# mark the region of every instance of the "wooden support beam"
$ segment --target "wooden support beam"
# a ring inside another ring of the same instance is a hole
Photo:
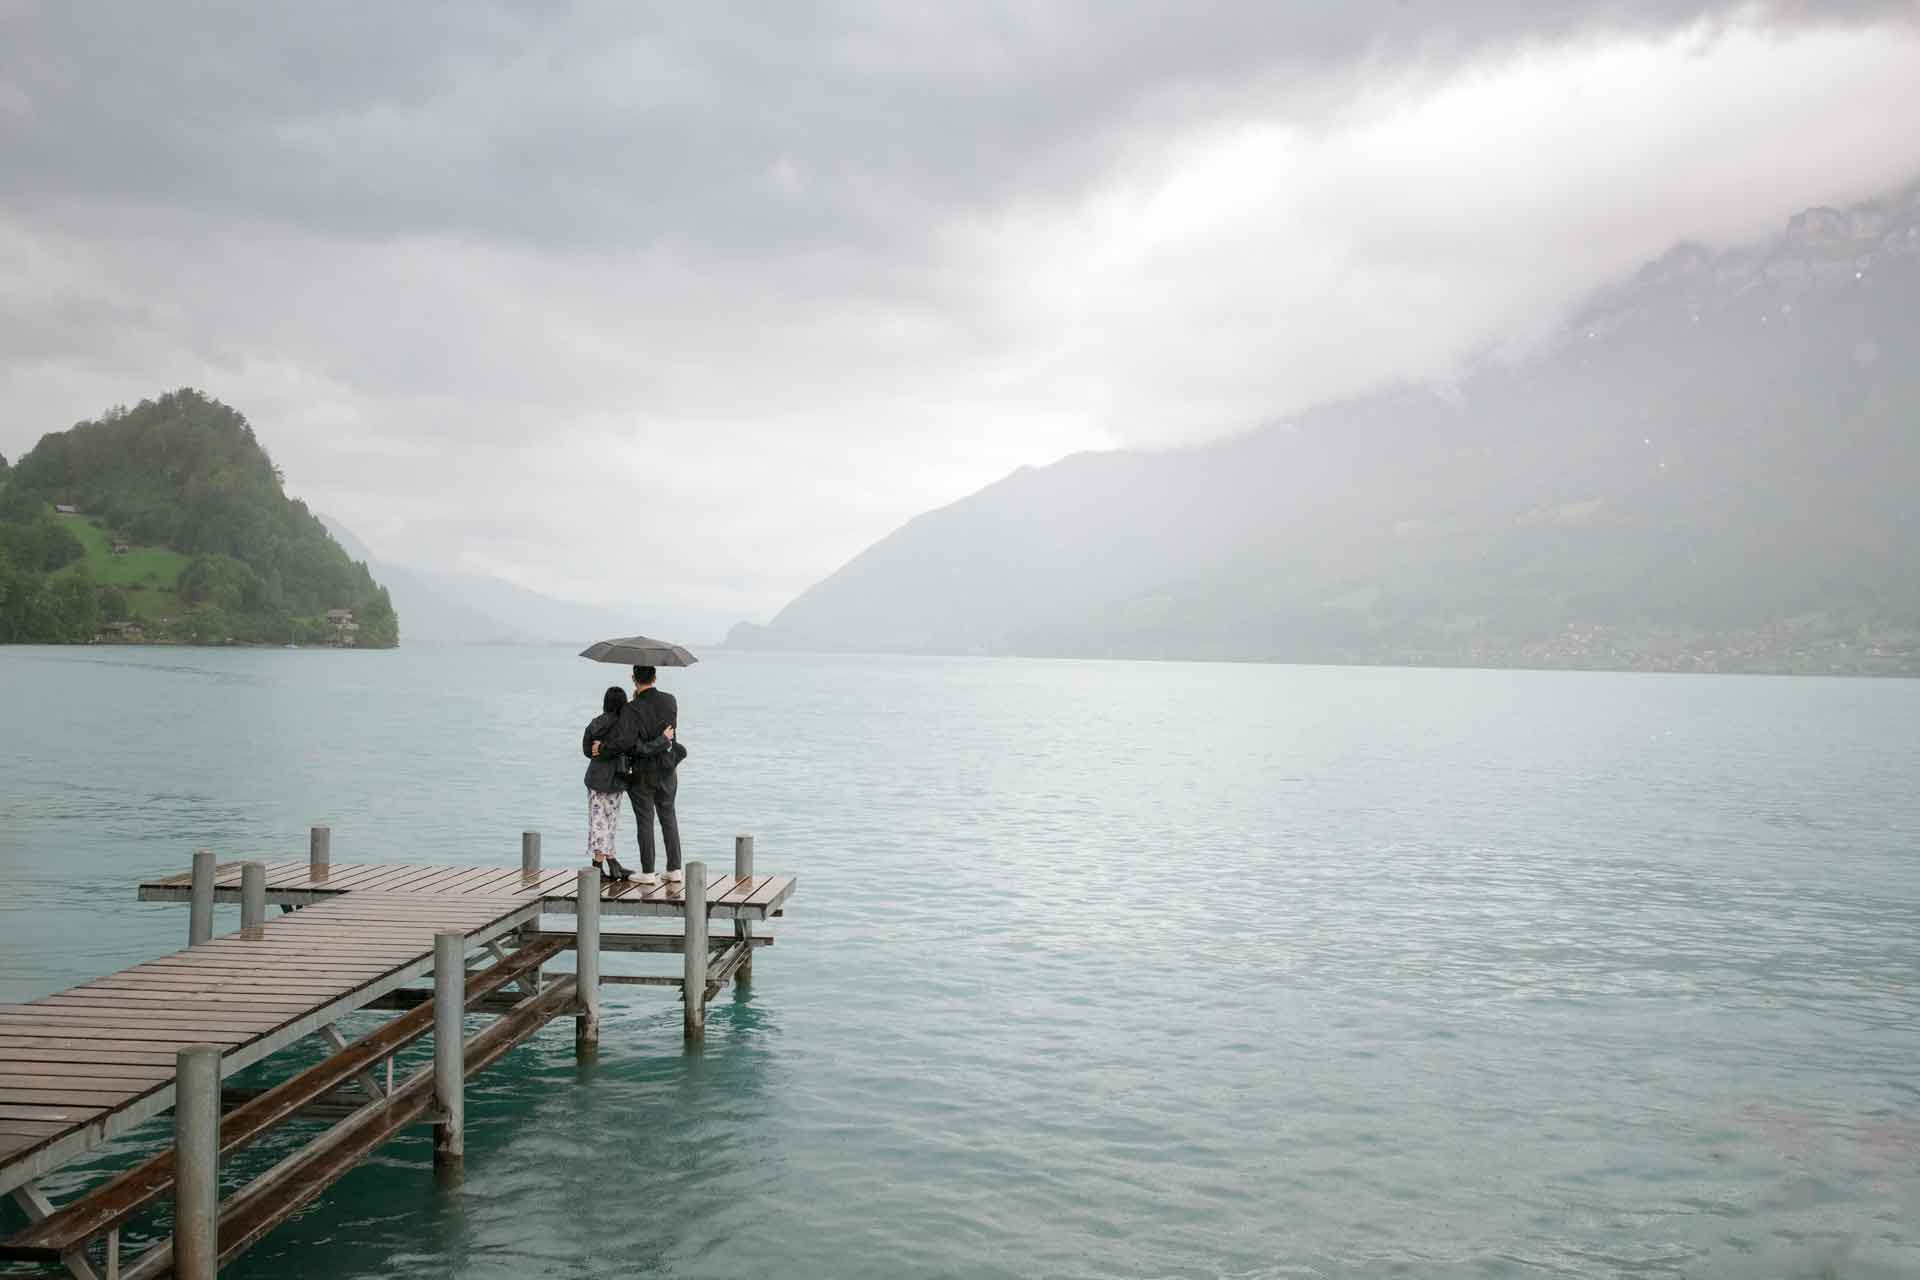
[[[604,931],[600,934],[600,951],[605,952],[681,954],[684,948],[685,938],[683,933],[632,933]],[[570,931],[530,930],[524,936],[533,940],[562,939],[568,947],[572,946],[575,935]],[[754,934],[751,940],[754,947],[772,946],[775,942],[775,936],[767,934]],[[614,976],[602,974],[602,983],[615,981]]]
[[[707,873],[704,862],[694,861],[685,866],[685,939],[683,949],[683,1033],[686,1040],[692,1042],[703,1039],[706,977],[708,954],[708,920],[706,906]]]
[[[599,911],[601,888],[600,874],[596,867],[580,869],[577,880],[578,896],[576,908],[576,970],[579,1013],[576,1019],[576,1052],[590,1052],[597,1047],[599,1039],[599,990],[600,974],[599,953],[601,936]]]
[[[310,830],[309,868],[310,878],[316,881],[327,879],[330,867],[330,827],[323,825],[314,825]]]
[[[173,1240],[174,1273],[178,1280],[214,1280],[218,1268],[217,1225],[219,1209],[218,1181],[220,1114],[220,1049],[213,1045],[201,1045],[182,1049],[177,1056],[174,1161],[176,1171]]]
[[[216,855],[210,850],[201,849],[194,852],[192,860],[188,946],[194,946],[208,941],[212,935],[212,919],[214,896],[214,882],[217,864]]]
[[[246,861],[242,865],[242,908],[241,923],[243,929],[257,929],[265,924],[266,916],[265,906],[266,871],[264,862],[257,861]]]
[[[749,834],[736,835],[735,847],[734,872],[736,879],[749,879],[753,876],[754,854],[754,837]],[[751,921],[737,917],[734,921],[734,933],[743,945],[744,953],[736,967],[737,977],[743,981],[751,978],[752,972],[751,946],[747,944],[752,935]]]
[[[372,1075],[371,1071],[363,1069],[357,1072],[354,1078],[370,1099],[378,1099],[384,1096],[384,1092],[377,1078]],[[323,1040],[337,1053],[348,1052],[349,1045],[335,1026],[330,1024],[317,1030],[316,1035]]]
[[[435,1128],[434,1161],[436,1168],[458,1168],[464,1160],[464,1035],[463,1022],[466,978],[464,933],[449,930],[435,936],[434,1005],[434,1080],[433,1101],[440,1118]]]
[[[53,1216],[57,1211],[50,1200],[40,1190],[36,1184],[28,1183],[13,1189],[12,1197],[31,1223],[40,1223]],[[92,1266],[83,1249],[77,1249],[61,1256],[59,1260],[77,1280],[99,1280],[99,1274]],[[109,1276],[113,1276],[114,1263],[110,1260]]]
[[[368,1154],[410,1125],[427,1118],[433,1106],[434,1072],[430,1066],[418,1071],[383,1103],[370,1104],[272,1167],[226,1201],[218,1221],[219,1265],[227,1266],[271,1230],[314,1199]],[[472,1076],[574,1005],[573,979],[561,977],[536,996],[525,999],[515,1014],[497,1021],[465,1043],[462,1055],[466,1073]],[[173,1262],[170,1249],[164,1242],[150,1250],[125,1272],[125,1280],[153,1280],[167,1274]]]
[[[425,989],[403,988],[385,994],[362,1006],[360,1011],[389,1012],[406,1012],[432,1003],[433,991]],[[503,993],[492,995],[480,1000],[469,1002],[468,1011],[474,1013],[497,1015],[512,1011],[527,992],[522,985],[517,994]],[[472,971],[476,976],[492,969]]]

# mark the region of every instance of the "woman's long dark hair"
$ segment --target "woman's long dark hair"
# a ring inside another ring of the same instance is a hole
[[[626,693],[621,687],[614,686],[607,688],[603,697],[603,711],[608,714],[618,714],[624,707],[629,699]]]

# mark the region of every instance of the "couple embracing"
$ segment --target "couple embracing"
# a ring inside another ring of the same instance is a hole
[[[653,823],[657,812],[666,854],[665,878],[669,884],[683,880],[681,849],[675,806],[676,768],[687,752],[676,740],[677,704],[672,695],[655,688],[656,668],[637,665],[632,668],[633,695],[613,686],[605,691],[602,714],[589,722],[583,734],[582,751],[589,759],[585,779],[588,795],[588,851],[603,880],[627,881],[636,878],[614,856],[621,796],[624,792],[634,809],[641,866],[638,882],[644,886],[657,885]]]

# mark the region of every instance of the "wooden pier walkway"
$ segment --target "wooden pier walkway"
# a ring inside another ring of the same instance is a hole
[[[436,1161],[461,1159],[461,1080],[558,1016],[573,1013],[582,1050],[597,1043],[601,949],[682,953],[682,977],[604,978],[681,986],[688,1039],[699,1038],[707,1001],[731,979],[750,974],[752,950],[772,940],[752,932],[752,922],[783,914],[794,878],[753,874],[751,838],[741,837],[732,875],[709,875],[695,862],[685,885],[598,885],[590,872],[540,869],[538,836],[527,834],[520,868],[401,864],[329,864],[330,833],[317,829],[307,863],[216,862],[197,854],[193,871],[140,884],[139,899],[191,904],[188,948],[26,1003],[0,1006],[0,1194],[11,1193],[33,1225],[0,1244],[0,1257],[56,1262],[75,1276],[210,1275],[403,1126],[430,1120],[436,1125]],[[185,1198],[188,1164],[208,1187],[218,1161],[288,1119],[330,1107],[343,1121],[222,1205],[213,1191],[203,1241],[188,1240],[187,1263],[175,1258],[175,1244],[157,1246],[122,1273],[117,1228],[170,1192]],[[56,1209],[36,1187],[36,1179],[175,1107],[183,1144],[196,1092],[185,1082],[193,1054],[206,1055],[213,1121],[200,1158],[167,1151]],[[326,1038],[333,1056],[256,1095],[228,1098],[229,1113],[219,1120],[218,1081],[315,1034]],[[433,1033],[436,1064],[395,1087],[392,1062],[395,1051]],[[681,917],[678,933],[601,933],[602,914]],[[333,1027],[343,1015],[369,1009],[398,1009],[401,1015],[350,1044]],[[212,906],[220,900],[242,904],[242,928],[211,937]],[[577,975],[543,980],[541,965],[569,947],[578,951]],[[466,1039],[461,1016],[472,1011],[502,1015],[486,1030]],[[542,913],[575,915],[572,931],[541,931]],[[710,937],[712,917],[734,920],[734,928]],[[408,987],[431,972],[433,993]]]

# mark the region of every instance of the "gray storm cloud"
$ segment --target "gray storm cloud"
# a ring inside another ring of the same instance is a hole
[[[13,456],[44,430],[183,382],[202,386],[248,412],[300,491],[392,558],[501,571],[531,585],[598,597],[631,590],[633,569],[582,552],[582,511],[618,508],[637,484],[658,495],[647,519],[688,532],[653,555],[646,590],[715,615],[760,616],[891,526],[1023,464],[1114,443],[1170,443],[1233,430],[1389,379],[1440,377],[1471,352],[1538,330],[1585,291],[1677,238],[1758,235],[1801,204],[1857,197],[1920,172],[1920,148],[1893,109],[1920,75],[1920,11],[1912,4],[1563,3],[1481,4],[772,6],[748,19],[703,7],[253,6],[0,7],[0,382],[8,391],[0,449]]]

